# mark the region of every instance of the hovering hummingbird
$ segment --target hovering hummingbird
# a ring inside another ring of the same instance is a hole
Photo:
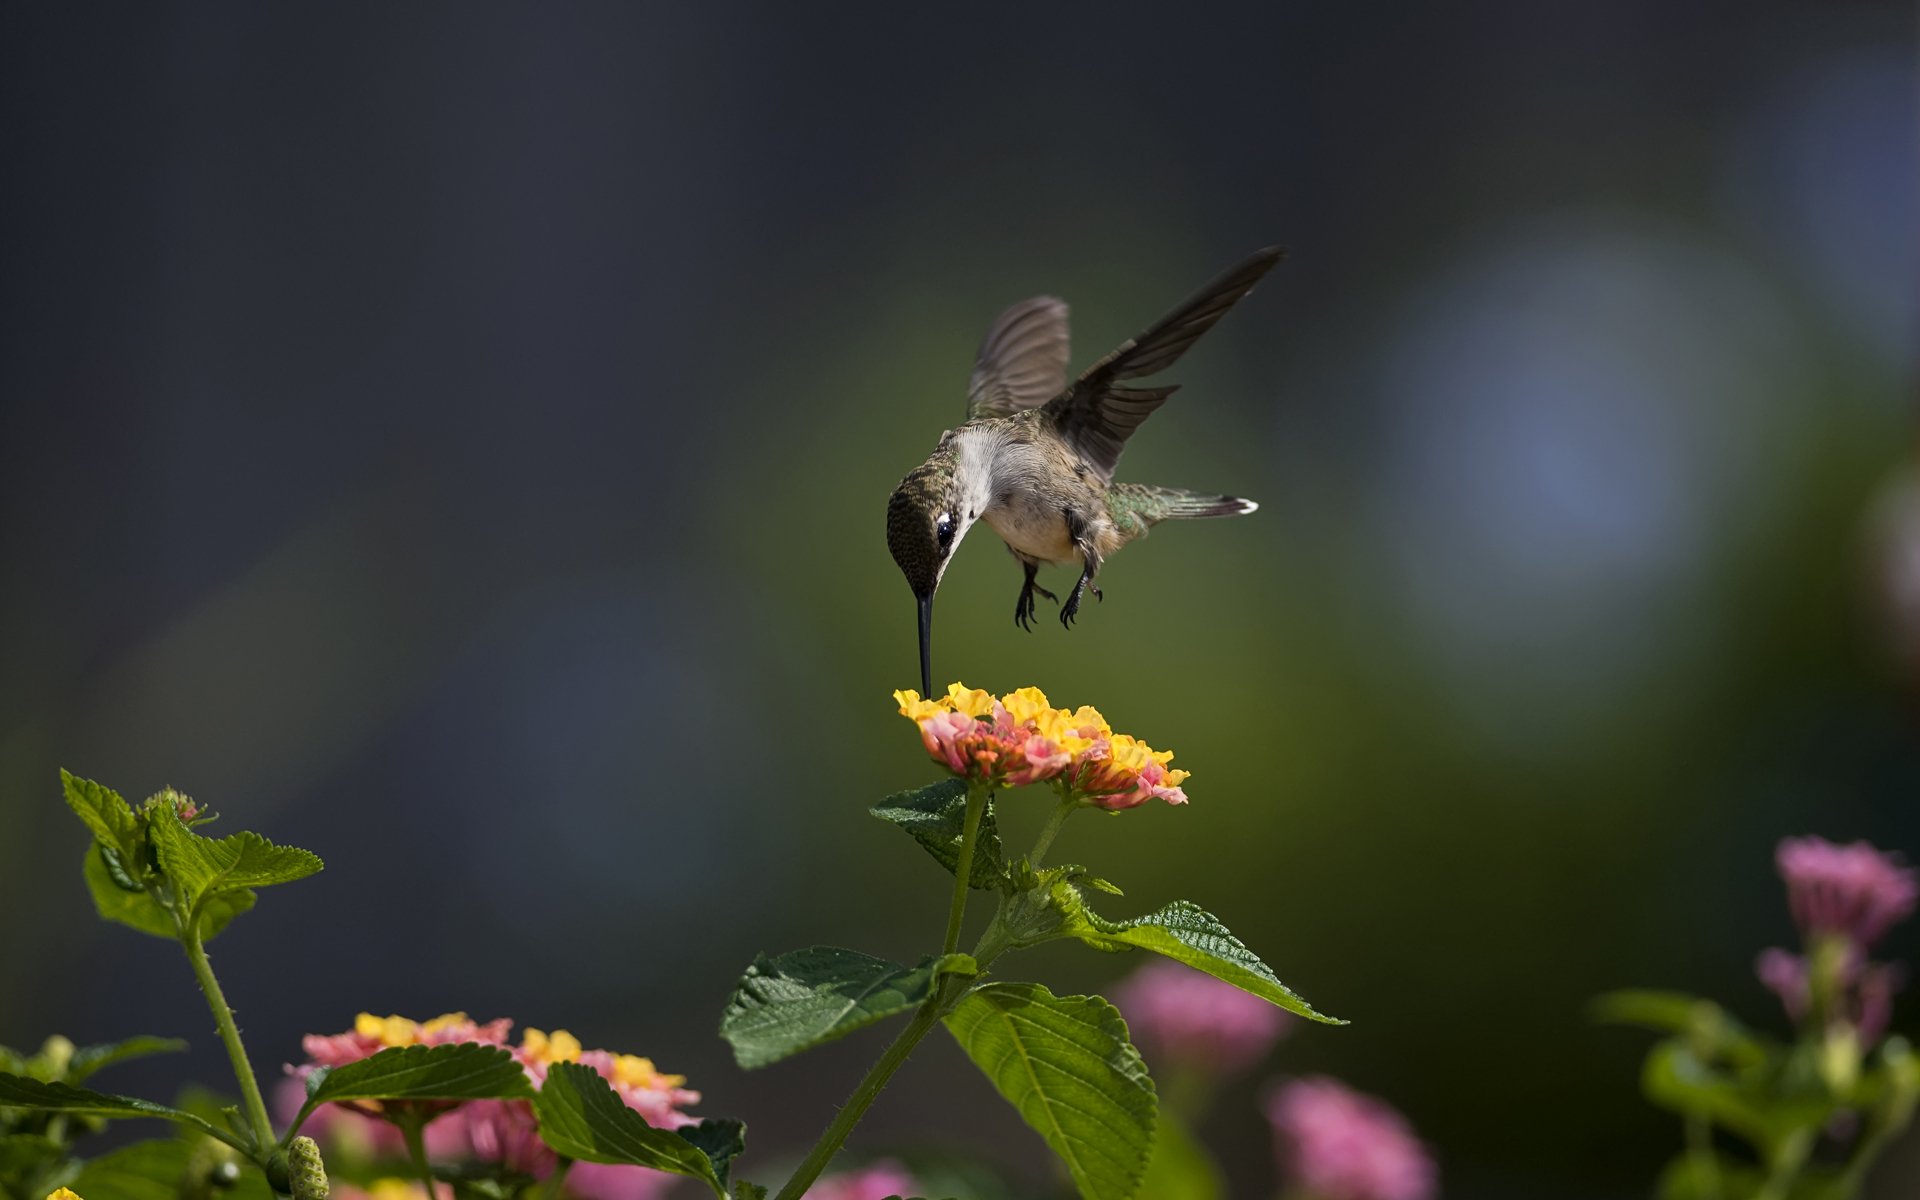
[[[1103,560],[1162,520],[1239,515],[1255,511],[1254,501],[1176,488],[1113,482],[1112,474],[1130,434],[1179,386],[1127,387],[1121,383],[1157,374],[1171,365],[1282,258],[1284,250],[1273,246],[1254,253],[1068,383],[1069,332],[1067,304],[1053,296],[1037,296],[1012,305],[994,320],[980,346],[969,382],[967,421],[943,434],[929,458],[905,477],[888,501],[888,548],[917,598],[922,695],[931,693],[930,648],[933,599],[947,564],[973,522],[985,519],[1025,570],[1014,622],[1030,631],[1038,595],[1058,604],[1058,597],[1035,582],[1040,564],[1081,564],[1081,572],[1058,616],[1070,629],[1086,590],[1102,598],[1094,581]]]

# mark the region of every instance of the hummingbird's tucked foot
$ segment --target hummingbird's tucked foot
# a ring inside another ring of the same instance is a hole
[[[1032,628],[1031,622],[1036,614],[1037,606],[1035,600],[1036,594],[1058,605],[1060,600],[1054,593],[1038,585],[1036,581],[1037,566],[1025,563],[1025,582],[1016,603],[1015,621],[1018,626],[1030,632]]]
[[[1071,629],[1073,621],[1078,614],[1082,593],[1090,590],[1097,600],[1103,600],[1103,595],[1100,589],[1092,583],[1092,574],[1090,566],[1077,581],[1060,613],[1060,618],[1064,627]]]

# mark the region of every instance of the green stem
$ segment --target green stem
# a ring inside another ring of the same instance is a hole
[[[410,1114],[395,1122],[401,1130],[406,1147],[423,1183],[428,1200],[436,1200],[435,1182],[424,1146],[423,1129],[425,1122],[418,1114]]]
[[[848,1101],[818,1140],[806,1158],[776,1196],[774,1200],[800,1200],[839,1151],[868,1108],[914,1048],[940,1021],[944,1014],[946,989],[922,1005],[913,1018],[863,1078]]]
[[[1763,1186],[1755,1195],[1754,1200],[1785,1200],[1799,1174],[1812,1147],[1814,1131],[1802,1128],[1789,1135],[1769,1157],[1769,1172]]]
[[[196,918],[182,916],[176,909],[174,915],[178,937],[189,959],[200,987],[213,1013],[222,1040],[227,1050],[242,1095],[243,1107],[254,1144],[249,1153],[263,1156],[270,1152],[275,1143],[270,1119],[231,1010],[214,975],[199,932]]]
[[[979,827],[991,793],[989,785],[970,780],[961,846],[955,872],[955,882],[942,953],[948,955],[955,953],[959,943],[970,886],[971,869]]]
[[[542,1193],[547,1200],[559,1200],[563,1193],[564,1180],[573,1162],[570,1158],[560,1157],[554,1170],[546,1182]]]
[[[1040,867],[1044,856],[1067,819],[1083,805],[1076,797],[1066,796],[1056,807],[1040,834],[1028,857],[1029,865],[1036,870]]]
[[[1685,1126],[1689,1165],[1696,1194],[1704,1200],[1721,1200],[1721,1185],[1718,1164],[1713,1154],[1711,1126],[1707,1118],[1698,1112],[1686,1114]]]

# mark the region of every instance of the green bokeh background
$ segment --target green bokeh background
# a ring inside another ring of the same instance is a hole
[[[1920,744],[1875,515],[1913,449],[1913,15],[1897,5],[1626,5],[1571,11],[1525,5],[870,14],[620,8],[48,11],[7,16],[8,351],[0,361],[0,1043],[185,1034],[202,1080],[223,1069],[204,1011],[172,949],[93,922],[76,870],[85,839],[58,801],[59,765],[140,796],[168,783],[329,863],[319,879],[264,899],[214,950],[256,1055],[273,1067],[359,1011],[501,1015],[656,1059],[752,1126],[749,1163],[798,1154],[880,1047],[875,1033],[748,1077],[712,1033],[731,981],[756,952],[824,941],[909,958],[938,938],[947,877],[864,807],[933,775],[887,693],[913,682],[913,607],[880,536],[885,494],[961,413],[972,348],[1001,305],[1046,290],[1072,302],[1080,367],[1257,244],[1287,242],[1292,256],[1178,367],[1182,390],[1128,449],[1121,476],[1255,496],[1254,518],[1166,527],[1114,559],[1076,629],[1011,627],[1018,572],[984,528],[966,542],[938,597],[936,676],[1003,691],[1029,682],[1178,754],[1194,803],[1076,821],[1055,851],[1125,885],[1117,916],[1187,896],[1210,907],[1343,1029],[1301,1029],[1222,1098],[1210,1136],[1241,1196],[1271,1190],[1271,1146],[1254,1098],[1277,1075],[1329,1071],[1398,1105],[1437,1151],[1449,1197],[1641,1196],[1679,1131],[1635,1095],[1643,1036],[1589,1024],[1587,999],[1618,985],[1695,989],[1778,1025],[1752,956],[1791,937],[1770,851],[1795,832],[1920,849]],[[928,1044],[881,1102],[856,1152],[957,1148],[1044,1192],[1045,1152],[950,1046]],[[1107,986],[1129,961],[1048,947],[1023,964],[1059,990]],[[1920,1146],[1895,1151],[1877,1196],[1920,1189]],[[124,1070],[127,1091],[173,1086],[171,1061]],[[1040,795],[1005,800],[1004,823],[1037,830]]]

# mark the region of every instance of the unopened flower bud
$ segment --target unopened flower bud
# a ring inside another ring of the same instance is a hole
[[[289,1183],[293,1200],[327,1200],[330,1188],[318,1145],[312,1137],[300,1136],[292,1140],[288,1153]]]

